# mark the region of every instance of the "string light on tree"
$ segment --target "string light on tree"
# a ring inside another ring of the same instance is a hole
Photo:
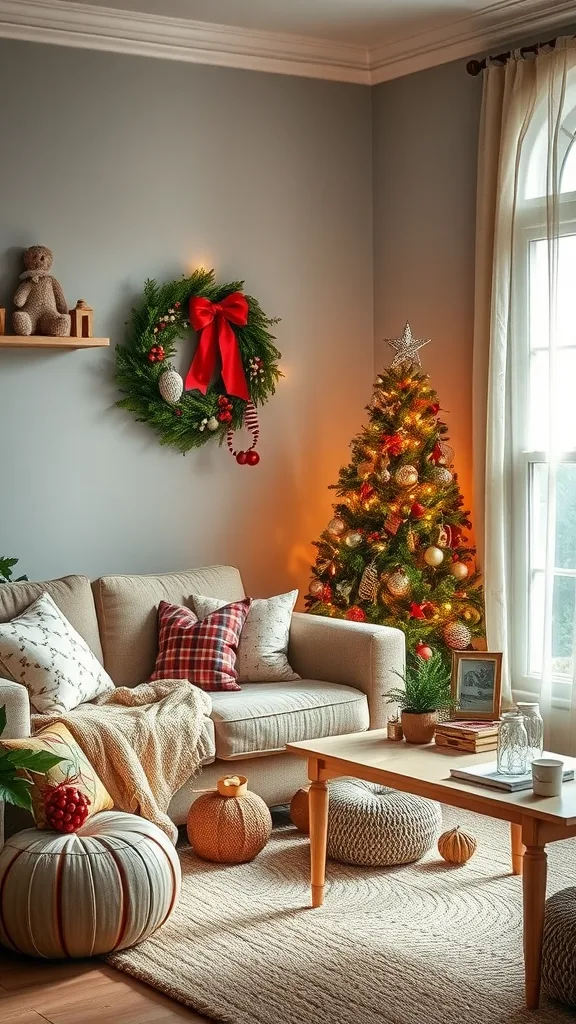
[[[404,631],[408,650],[426,658],[438,650],[448,664],[453,650],[466,649],[474,637],[483,637],[483,598],[480,577],[474,567],[474,552],[465,533],[471,526],[453,469],[454,452],[448,441],[448,428],[440,417],[440,403],[427,375],[420,369],[418,351],[425,343],[414,338],[408,327],[401,339],[395,339],[393,365],[376,379],[367,423],[352,441],[350,463],[342,468],[335,489],[337,495],[332,518],[316,544],[318,553],[306,605],[312,613],[396,626]]]

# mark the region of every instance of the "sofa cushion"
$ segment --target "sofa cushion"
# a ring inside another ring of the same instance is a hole
[[[236,654],[243,625],[250,607],[250,599],[246,598],[226,605],[200,620],[193,611],[183,606],[161,601],[158,615],[159,627],[159,652],[150,682],[165,679],[183,679],[206,691],[238,691],[236,664]]]
[[[193,608],[189,595],[195,592],[221,598],[229,602],[243,599],[244,592],[239,572],[235,567],[215,566],[190,571],[155,575],[116,575],[103,577],[92,583],[101,636],[105,667],[117,686],[134,686],[147,680],[153,671],[158,651],[158,608],[161,600]]]
[[[238,693],[211,693],[213,708],[211,717],[214,722],[217,758],[230,759],[272,753],[283,749],[287,743],[366,730],[369,724],[368,700],[363,693],[350,686],[312,680],[299,680],[294,682],[244,684]]]
[[[7,622],[18,616],[44,593],[49,595],[66,618],[86,642],[96,657],[102,663],[103,657],[93,596],[89,579],[84,576],[71,575],[63,578],[42,582],[18,582],[7,584],[0,584],[0,622]]]

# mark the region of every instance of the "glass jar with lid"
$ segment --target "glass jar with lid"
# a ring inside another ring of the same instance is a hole
[[[499,773],[506,775],[517,776],[526,774],[529,770],[528,751],[528,737],[524,721],[524,716],[517,710],[502,713],[498,733],[497,766]]]
[[[538,702],[518,702],[517,705],[518,712],[524,716],[524,724],[526,729],[528,740],[528,768],[530,766],[531,761],[541,757],[543,753],[544,743],[544,724],[540,711]]]

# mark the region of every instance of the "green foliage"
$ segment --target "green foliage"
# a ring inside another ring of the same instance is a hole
[[[47,751],[35,751],[28,749],[16,749],[7,751],[0,751],[0,799],[6,802],[28,810],[32,809],[31,793],[32,783],[28,778],[18,775],[18,771],[25,771],[37,774],[45,774],[52,768],[63,760]],[[5,706],[1,706],[0,711],[0,736],[4,733],[7,719]]]
[[[351,607],[363,611],[368,622],[397,627],[404,631],[408,651],[413,652],[421,642],[440,652],[447,668],[452,656],[443,634],[445,626],[456,621],[467,626],[472,637],[484,637],[482,579],[474,567],[475,550],[465,534],[471,527],[469,512],[465,511],[457,474],[453,468],[446,423],[440,418],[438,396],[419,366],[406,362],[381,374],[376,381],[366,423],[351,443],[351,461],[340,470],[338,481],[332,486],[338,496],[332,514],[345,525],[339,537],[326,528],[315,543],[318,552],[312,572],[312,584],[323,584],[320,593],[309,593],[306,599],[308,611],[317,614],[343,618]],[[400,569],[408,581],[408,592],[402,596],[391,593],[386,584],[390,576]],[[367,590],[359,591],[363,573],[370,566],[378,580],[375,593],[367,600]],[[396,474],[404,465],[416,468],[418,478],[414,486],[400,486]],[[437,567],[429,566],[423,557],[427,547],[441,547],[443,562]],[[469,575],[462,582],[451,573],[455,561],[465,563]],[[351,549],[345,542],[349,531],[360,532],[361,543]],[[387,450],[390,437],[397,439],[392,451]],[[422,506],[421,515],[414,512],[414,506]]]
[[[400,709],[412,713],[427,713],[435,711],[453,710],[458,704],[452,697],[450,684],[451,675],[440,653],[437,652],[428,660],[412,655],[408,657],[406,671],[404,676],[405,688],[392,688],[384,695],[387,703],[398,705]]]
[[[161,444],[171,446],[184,453],[215,436],[222,445],[229,427],[237,430],[242,426],[246,404],[244,400],[228,395],[232,405],[232,423],[221,423],[217,431],[199,430],[202,421],[218,414],[218,396],[226,394],[222,381],[208,388],[206,395],[197,390],[185,392],[176,406],[167,404],[161,397],[158,388],[159,377],[166,371],[175,368],[171,361],[175,357],[178,341],[191,331],[187,320],[189,299],[198,295],[217,303],[234,291],[242,291],[244,282],[238,281],[222,285],[215,283],[214,272],[201,269],[189,276],[160,286],[155,280],[146,280],[142,301],[133,309],[126,343],[116,348],[116,375],[119,389],[124,396],[117,404],[135,415],[137,420],[148,423],[159,435]],[[232,326],[237,338],[251,399],[255,405],[263,405],[275,391],[281,372],[278,366],[280,355],[269,329],[279,320],[267,317],[254,297],[246,295],[249,311],[247,324],[243,327]],[[259,357],[263,364],[263,374],[251,379],[247,370],[249,359]],[[148,352],[156,344],[164,346],[165,358],[160,362],[148,362]],[[175,320],[167,320],[165,329],[157,333],[153,331],[172,308]]]
[[[18,562],[18,558],[12,558],[4,556],[0,556],[0,583],[8,583],[25,581],[29,578],[25,575],[18,577],[15,581],[12,577],[12,571],[14,567]]]

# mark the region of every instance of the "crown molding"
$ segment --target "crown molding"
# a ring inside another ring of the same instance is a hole
[[[441,27],[372,48],[369,54],[370,80],[373,85],[447,62],[471,56],[495,47],[504,48],[509,42],[522,36],[536,38],[542,31],[547,39],[557,29],[576,19],[576,0],[556,0],[552,3],[542,0],[501,0],[480,11],[472,13]]]
[[[547,35],[576,18],[576,0],[500,0],[478,12],[468,14],[440,27],[367,49],[361,46],[289,34],[274,33],[80,4],[70,0],[0,0],[0,37],[143,56],[367,85],[373,85],[433,66],[505,45],[511,39]]]
[[[293,35],[272,33],[101,7],[81,5],[68,0],[0,0],[0,37],[196,63],[255,70],[370,85],[367,51],[363,47]]]

